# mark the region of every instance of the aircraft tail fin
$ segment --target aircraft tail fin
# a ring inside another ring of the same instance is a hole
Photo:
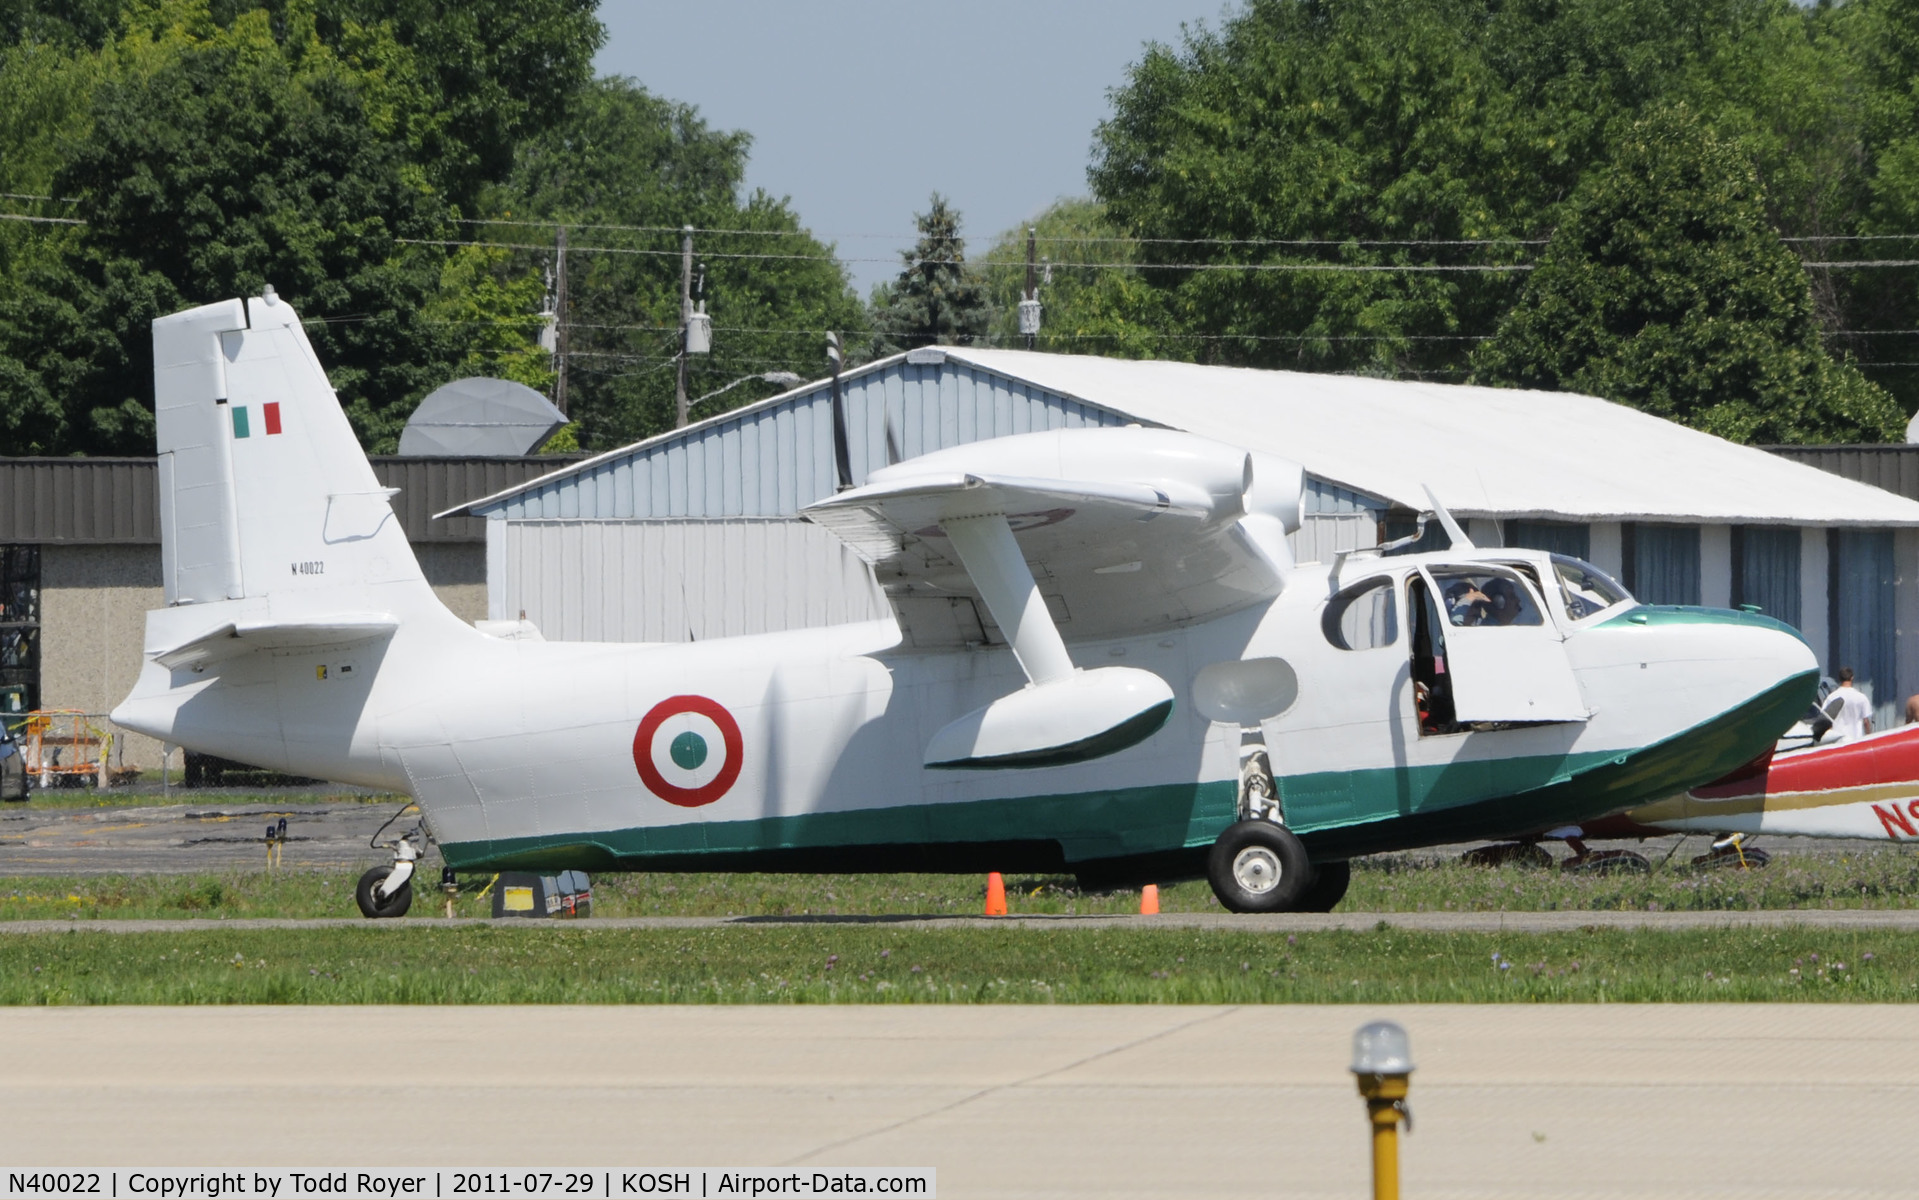
[[[307,612],[328,612],[326,593],[349,588],[360,592],[354,609],[365,609],[367,586],[419,600],[432,595],[388,501],[393,491],[382,486],[372,470],[292,308],[269,288],[262,297],[224,301],[158,319],[153,324],[164,582],[169,607],[261,598],[291,593],[310,602],[291,606]]]

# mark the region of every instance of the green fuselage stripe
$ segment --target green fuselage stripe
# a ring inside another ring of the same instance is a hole
[[[1236,784],[1229,780],[1077,793],[902,806],[733,821],[699,821],[598,832],[444,844],[443,857],[456,869],[713,870],[1044,869],[1105,861],[1188,855],[1209,845],[1236,817]],[[1763,753],[1811,700],[1817,675],[1810,673],[1786,681],[1737,709],[1660,743],[1633,751],[1522,757],[1281,777],[1287,820],[1317,860],[1328,860],[1465,839],[1514,836],[1597,818],[1719,778]],[[1498,730],[1460,736],[1499,739]]]

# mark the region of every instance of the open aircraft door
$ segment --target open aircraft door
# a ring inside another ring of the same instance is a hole
[[[1483,566],[1457,567],[1438,566],[1420,569],[1444,642],[1444,672],[1450,685],[1454,719],[1460,723],[1497,722],[1584,721],[1590,716],[1567,657],[1560,632],[1546,615],[1541,600],[1528,581],[1516,573]]]

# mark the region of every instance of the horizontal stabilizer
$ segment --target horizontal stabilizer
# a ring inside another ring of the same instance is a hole
[[[169,669],[201,666],[258,650],[295,650],[321,646],[346,645],[388,636],[398,628],[398,621],[388,614],[340,614],[321,621],[290,622],[278,621],[227,622],[172,646],[148,652],[155,662]]]

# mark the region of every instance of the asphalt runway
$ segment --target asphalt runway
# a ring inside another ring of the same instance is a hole
[[[263,834],[267,823],[286,817],[289,837],[281,861],[286,868],[356,868],[390,860],[390,854],[369,848],[367,839],[400,805],[330,802],[307,792],[260,800],[258,791],[239,797],[212,792],[185,795],[179,804],[100,808],[36,808],[15,804],[0,806],[0,875],[62,875],[184,873],[260,867],[264,860]],[[394,828],[409,828],[418,818],[404,818]]]
[[[58,1009],[0,1011],[10,1167],[305,1168],[327,1166],[656,1169],[700,1166],[937,1168],[941,1197],[1357,1197],[1368,1192],[1367,1126],[1347,1066],[1352,1029],[1385,1015],[1408,1027],[1416,1066],[1410,1100],[1417,1127],[1402,1143],[1407,1197],[1895,1197],[1913,1193],[1919,1149],[1907,1126],[1919,1089],[1919,1029],[1908,1006],[1756,1005],[1129,1007],[1048,1006]]]

